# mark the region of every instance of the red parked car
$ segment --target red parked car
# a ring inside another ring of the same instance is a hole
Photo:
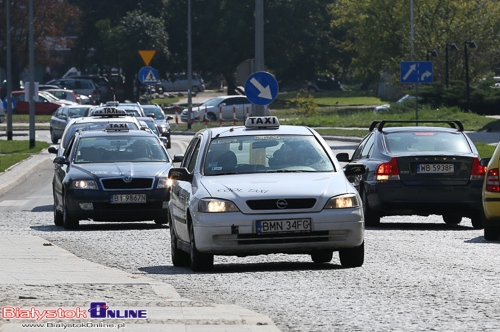
[[[38,101],[34,101],[35,107],[35,115],[51,115],[60,107],[64,105],[71,105],[78,104],[67,100],[62,100],[57,98],[49,93],[43,91],[39,91],[38,96]],[[26,97],[24,89],[17,91],[13,91],[12,96],[15,100],[15,113],[20,114],[29,114],[29,100],[27,95]]]

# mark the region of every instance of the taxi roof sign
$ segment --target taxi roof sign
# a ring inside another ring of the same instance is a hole
[[[104,108],[97,109],[91,112],[91,116],[105,116],[109,117],[118,116],[127,116],[128,114],[125,110],[116,108],[117,107],[102,107]]]
[[[105,132],[120,132],[122,131],[127,132],[129,131],[129,127],[127,123],[108,123],[105,130],[107,131]]]
[[[248,117],[245,122],[245,127],[248,128],[279,128],[280,124],[278,118],[275,116],[256,116],[254,117]]]

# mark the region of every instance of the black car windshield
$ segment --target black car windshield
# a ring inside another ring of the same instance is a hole
[[[141,124],[143,124],[153,131],[155,134],[155,135],[159,136],[159,134],[156,126],[154,122],[155,121],[141,121]]]
[[[320,143],[312,136],[276,135],[261,135],[257,136],[250,136],[228,137],[214,139],[210,145],[204,163],[204,175],[236,174],[274,172],[330,172],[335,170],[334,164]]]
[[[154,114],[154,119],[157,120],[161,120],[165,119],[165,116],[162,110],[159,108],[155,106],[143,106],[144,114],[145,112],[146,116],[149,116],[149,114]]]
[[[74,133],[78,130],[90,131],[97,130],[102,130],[106,128],[109,122],[90,122],[88,123],[78,123],[70,126],[64,134],[60,144],[62,148],[66,147]],[[132,123],[127,123],[130,130],[137,130],[139,129],[136,124]]]
[[[158,140],[154,137],[126,135],[119,136],[102,136],[84,137],[80,140],[76,151],[75,160],[75,164],[86,163],[100,163],[123,162],[168,162],[168,157]]]
[[[428,131],[407,131],[403,132],[386,133],[385,137],[387,147],[390,152],[434,152],[467,153],[471,153],[471,150],[467,141],[463,134],[458,132]]]

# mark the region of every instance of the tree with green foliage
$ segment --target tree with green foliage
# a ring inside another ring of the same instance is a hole
[[[273,73],[281,85],[291,81],[308,79],[318,72],[328,72],[336,75],[343,75],[350,58],[349,52],[338,52],[338,46],[344,35],[343,28],[330,28],[330,22],[332,18],[326,9],[335,0],[312,0],[308,1],[264,1],[264,56],[267,70]],[[191,0],[192,40],[192,61],[194,70],[224,76],[228,84],[229,94],[234,90],[236,69],[243,61],[255,58],[255,2],[222,0],[217,2],[205,0]],[[169,1],[167,11],[167,29],[171,38],[169,47],[172,53],[169,71],[185,71],[187,63],[187,1]]]
[[[34,20],[33,32],[35,52],[35,65],[49,66],[62,61],[55,49],[58,49],[72,46],[72,41],[66,37],[66,34],[73,35],[78,32],[78,20],[80,13],[79,9],[64,1],[52,0],[33,0],[33,14]],[[23,71],[27,69],[29,64],[29,5],[28,0],[10,0],[10,16],[11,56],[12,62],[11,71],[13,80],[12,85],[13,90],[19,89],[19,82]],[[7,61],[7,36],[5,20],[6,14],[6,1],[0,1],[0,40],[0,67],[4,68]]]
[[[118,54],[120,66],[124,69],[125,83],[125,99],[133,100],[137,100],[137,96],[133,94],[134,82],[139,88],[141,83],[137,79],[138,71],[145,65],[139,54],[139,50],[154,50],[161,56],[167,57],[169,53],[168,46],[168,35],[164,28],[164,21],[160,18],[153,17],[148,14],[136,10],[128,13],[124,17],[114,29],[106,25],[110,29],[104,38],[108,40],[110,49],[104,48],[105,52]],[[100,34],[105,34],[102,29]]]
[[[497,45],[500,34],[500,23],[498,19],[500,12],[500,2],[487,0],[468,1],[464,0],[424,0],[414,1],[414,48],[412,54],[410,27],[410,2],[395,0],[338,0],[335,5],[330,6],[330,11],[335,18],[332,22],[333,26],[346,28],[348,39],[341,46],[347,51],[356,51],[351,68],[361,80],[373,79],[375,73],[385,72],[393,74],[394,82],[399,81],[399,69],[401,61],[425,61],[428,50],[436,50],[439,56],[431,59],[434,63],[434,81],[444,82],[446,44],[455,43],[459,48],[458,52],[449,51],[449,79],[464,79],[464,41],[475,41],[478,46],[477,50],[469,50],[469,74],[472,81],[482,78],[489,72],[495,70],[500,59],[500,50]]]
[[[116,31],[115,29],[118,25],[128,13],[137,10],[150,16],[159,19],[163,19],[163,17],[167,0],[133,0],[113,1],[91,0],[66,0],[82,10],[81,25],[81,30],[77,40],[68,59],[68,67],[74,66],[83,71],[89,71],[95,74],[100,73],[104,70],[112,67],[117,68],[122,68],[121,57],[117,50],[120,46],[112,44],[112,36]],[[161,30],[165,30],[163,26]]]

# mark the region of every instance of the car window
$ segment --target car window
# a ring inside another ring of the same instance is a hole
[[[334,164],[322,146],[313,136],[275,135],[263,136],[253,136],[225,137],[215,139],[211,142],[205,158],[203,170],[205,175],[214,175],[242,173],[277,172],[330,172],[335,170]]]
[[[154,122],[152,121],[141,121],[150,129],[158,136],[159,136],[159,134],[156,127]]]
[[[194,137],[191,141],[186,150],[185,155],[182,162],[181,163],[181,167],[186,167],[191,173],[194,169],[194,166],[197,154],[193,157],[194,153],[195,155],[195,150],[198,150],[199,148],[200,141],[199,137]]]
[[[201,141],[198,141],[194,149],[187,168],[189,172],[192,172],[194,170],[197,158],[198,158]]]
[[[67,128],[64,133],[60,145],[64,148],[68,143],[72,135],[78,130],[86,131],[101,130],[105,129],[109,122],[89,122],[87,123],[76,123]],[[130,130],[137,130],[139,129],[135,123],[127,123]]]
[[[69,159],[73,144],[74,144],[75,139],[75,135],[71,135],[69,140],[67,149],[65,149],[63,156],[64,156],[67,161]]]
[[[385,137],[387,147],[390,152],[423,152],[428,151],[449,152],[470,153],[471,151],[470,147],[464,135],[458,132],[436,132],[430,131],[426,132],[422,131],[417,131],[413,132],[398,132],[386,134]]]
[[[61,117],[62,114],[64,114],[64,107],[61,107],[57,109],[54,115],[56,117]]]
[[[239,98],[234,98],[235,100],[235,104],[248,104],[250,103],[248,99],[244,97],[237,97]]]
[[[206,106],[217,106],[225,99],[223,98],[217,97],[219,98],[214,98],[207,101],[201,105],[201,107]]]
[[[71,107],[73,108],[69,108],[69,117],[72,118],[83,117],[88,108],[89,107]]]
[[[370,134],[364,138],[355,150],[352,157],[353,160],[357,160],[361,158],[362,152],[367,142],[375,135],[372,133]]]
[[[77,88],[76,85],[75,80],[64,80],[66,81],[62,81],[61,84],[65,86],[68,89],[72,90]]]
[[[361,152],[361,158],[370,158],[373,151],[373,148],[375,139],[375,135],[372,135],[368,140],[363,148]]]
[[[78,145],[74,163],[97,163],[120,162],[167,162],[168,158],[165,152],[161,147],[157,139],[153,137],[124,135],[118,137],[114,136],[82,137]]]
[[[146,117],[147,115],[153,113],[156,120],[161,120],[165,119],[165,117],[163,111],[157,107],[143,107],[145,115],[146,113]]]

